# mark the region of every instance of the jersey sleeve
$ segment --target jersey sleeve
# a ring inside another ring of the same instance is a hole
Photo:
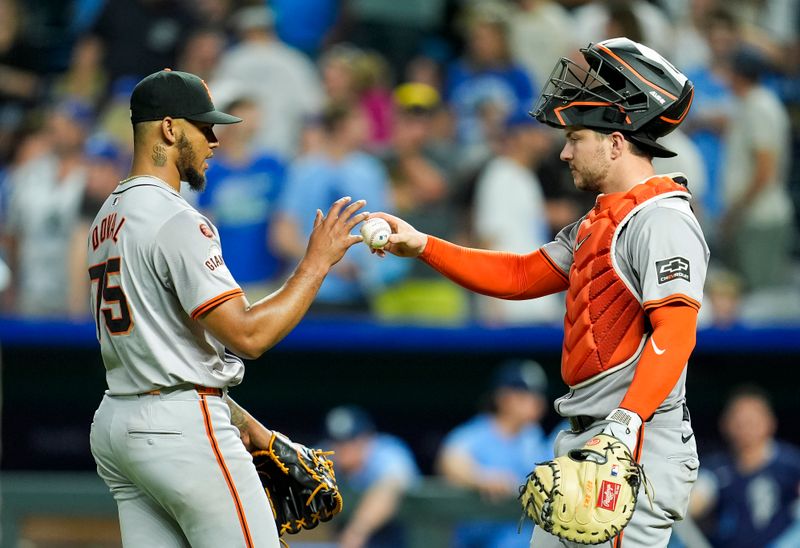
[[[163,283],[176,295],[185,311],[193,318],[197,318],[228,300],[244,294],[236,282],[225,264],[217,231],[205,218],[195,211],[185,210],[172,217],[159,231],[156,238],[154,262]]]
[[[701,228],[684,199],[664,199],[653,207],[642,211],[632,220],[628,230],[631,244],[627,255],[633,272],[638,274],[641,291],[642,303],[645,310],[675,302],[682,302],[699,310],[702,301],[709,254]]]
[[[578,229],[583,219],[583,217],[577,221],[568,225],[558,232],[554,240],[544,245],[541,249],[547,256],[550,262],[560,270],[566,276],[568,276],[574,257],[574,246]]]

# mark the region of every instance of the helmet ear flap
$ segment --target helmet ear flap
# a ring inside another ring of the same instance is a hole
[[[611,124],[624,124],[626,118],[626,114],[618,109],[610,108],[605,108],[602,116],[603,120]]]
[[[694,93],[694,87],[691,81],[687,81],[681,93],[677,100],[665,110],[657,117],[643,127],[642,131],[654,138],[662,137],[670,133],[678,127],[682,122],[690,109]]]

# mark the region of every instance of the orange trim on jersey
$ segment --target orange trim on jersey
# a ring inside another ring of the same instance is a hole
[[[634,460],[638,463],[640,461],[643,449],[644,438],[645,428],[645,424],[643,421],[637,434],[636,447],[633,456]]]
[[[638,78],[645,83],[653,88],[658,90],[672,99],[676,101],[677,97],[662,88],[651,82],[645,78],[632,67],[618,56],[612,51],[601,44],[597,44],[598,48],[604,51],[619,62],[634,74]]]
[[[668,296],[661,299],[644,302],[642,307],[647,311],[651,309],[670,304],[685,304],[699,310],[701,306],[701,303],[692,298],[682,294],[675,294]]]
[[[239,288],[226,292],[206,301],[194,309],[190,315],[192,319],[196,319],[224,302],[236,297],[244,295],[244,292]]]
[[[232,497],[247,548],[254,548],[254,544],[252,538],[241,501],[230,473],[228,469],[214,434],[210,413],[205,395],[201,395],[200,404],[206,431],[211,447],[224,478]]]
[[[558,266],[544,249],[542,248],[539,250],[542,256],[550,267],[552,268],[554,272],[563,277],[565,281],[568,281],[568,273],[563,272],[563,270]]]
[[[611,548],[622,548],[622,540],[624,532],[625,531],[620,531],[618,535],[616,536],[614,540],[613,547]]]

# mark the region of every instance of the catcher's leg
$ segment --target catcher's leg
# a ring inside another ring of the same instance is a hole
[[[683,519],[687,511],[690,493],[697,476],[699,464],[695,441],[688,416],[684,416],[683,409],[678,409],[657,415],[645,426],[644,443],[641,459],[647,479],[652,487],[652,506],[641,488],[632,521],[623,532],[623,547],[628,548],[662,548],[668,545],[674,522]]]
[[[669,542],[674,521],[682,519],[687,509],[690,491],[697,476],[698,461],[695,441],[689,420],[681,407],[668,412],[656,414],[644,427],[643,444],[641,459],[648,482],[651,487],[652,506],[643,488],[640,488],[635,511],[630,522],[619,536],[611,542],[599,545],[604,548],[665,548]],[[556,444],[556,455],[561,456],[573,449],[580,448],[592,437],[602,431],[604,423],[580,433],[566,431],[559,434]],[[537,548],[577,548],[584,545],[567,542],[545,532],[537,526],[531,540],[531,546]]]

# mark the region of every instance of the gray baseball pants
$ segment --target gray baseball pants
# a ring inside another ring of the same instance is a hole
[[[161,395],[105,396],[95,414],[91,429],[91,448],[100,477],[105,481],[117,503],[123,544],[127,548],[179,547],[210,548],[228,547],[279,548],[277,530],[269,503],[249,454],[240,439],[238,429],[232,425],[227,403],[218,396],[202,396],[192,389],[166,390]]]
[[[619,536],[599,546],[606,548],[664,548],[668,544],[674,522],[682,519],[686,513],[691,489],[696,479],[699,465],[696,443],[688,416],[681,407],[654,415],[651,421],[644,424],[644,439],[640,461],[643,465],[647,479],[652,486],[652,508],[644,489],[640,488],[635,511],[630,522]],[[555,443],[556,456],[566,455],[568,451],[582,447],[588,440],[603,430],[605,422],[601,420],[582,432],[562,431],[558,436]],[[536,527],[530,543],[531,548],[577,548],[583,545],[562,540]]]

